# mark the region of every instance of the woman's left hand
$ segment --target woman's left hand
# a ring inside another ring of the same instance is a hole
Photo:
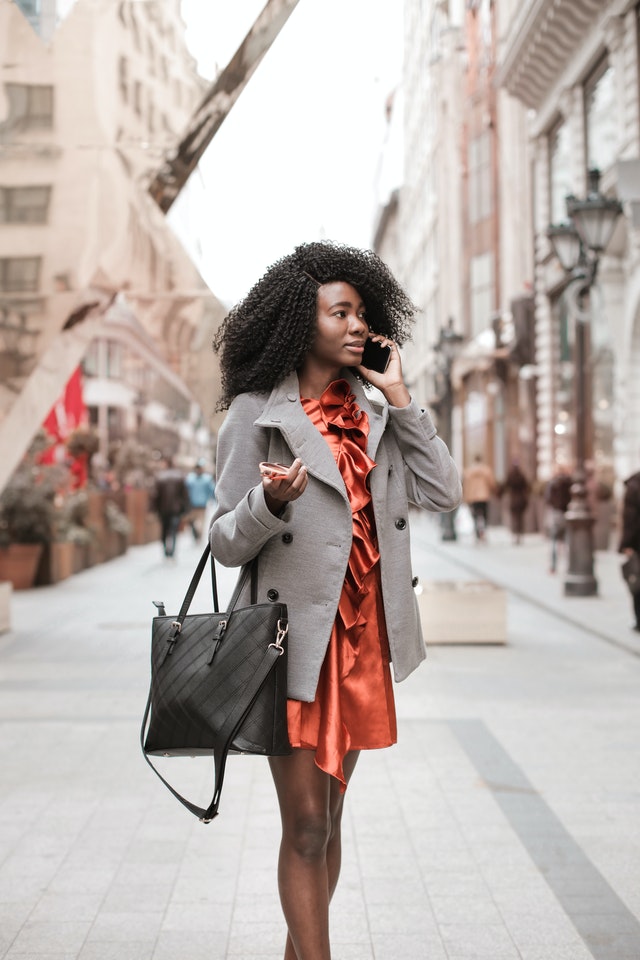
[[[404,382],[400,354],[398,347],[393,341],[386,337],[373,333],[368,336],[372,340],[390,348],[391,352],[389,362],[384,373],[379,373],[360,364],[357,369],[361,375],[384,394],[385,398],[392,406],[399,407],[407,406],[411,400],[409,392]]]

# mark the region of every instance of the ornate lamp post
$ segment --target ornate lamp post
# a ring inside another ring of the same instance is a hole
[[[439,378],[441,382],[441,388],[438,392],[438,399],[437,406],[439,414],[438,423],[439,435],[451,450],[452,436],[453,392],[451,377],[452,365],[464,338],[453,329],[453,318],[449,318],[446,326],[440,328],[438,341],[434,346],[434,350],[439,359]],[[455,511],[441,514],[441,527],[442,531],[441,540],[446,541],[455,541],[457,537],[455,527]]]
[[[564,586],[565,596],[592,596],[597,594],[598,587],[594,572],[593,541],[593,519],[587,497],[585,460],[588,430],[591,420],[591,411],[587,393],[587,347],[586,326],[590,319],[589,296],[596,279],[600,256],[609,243],[622,208],[618,200],[605,197],[599,190],[600,171],[590,170],[588,176],[587,198],[579,199],[571,195],[566,197],[567,212],[571,222],[548,226],[547,233],[555,254],[569,277],[567,293],[575,324],[574,373],[575,389],[575,470],[571,492],[571,499],[566,516],[568,539],[568,563]]]

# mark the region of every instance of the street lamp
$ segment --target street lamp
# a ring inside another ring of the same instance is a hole
[[[438,421],[439,435],[451,451],[452,437],[453,393],[451,378],[452,365],[464,337],[453,330],[453,318],[450,317],[446,326],[440,328],[438,340],[433,349],[440,360],[439,370],[442,380],[442,387],[438,394],[437,406],[439,414]],[[442,531],[441,540],[446,541],[455,541],[457,537],[455,527],[455,511],[440,514]]]
[[[572,195],[565,197],[569,223],[548,226],[547,235],[556,256],[569,277],[567,293],[575,324],[574,364],[575,368],[575,469],[571,493],[571,499],[566,515],[568,542],[568,563],[564,586],[565,596],[592,596],[597,594],[598,587],[594,572],[593,541],[593,517],[590,510],[587,496],[585,463],[588,425],[591,421],[591,410],[587,402],[587,348],[586,325],[590,321],[589,294],[596,280],[600,254],[604,251],[610,241],[618,218],[622,211],[622,205],[618,200],[605,197],[599,190],[600,171],[590,170],[588,174],[588,186],[586,199],[579,199]]]

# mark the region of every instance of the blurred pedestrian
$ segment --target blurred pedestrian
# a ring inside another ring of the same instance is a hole
[[[161,537],[165,556],[173,559],[175,552],[177,535],[181,519],[189,508],[189,495],[182,471],[176,468],[171,457],[165,457],[163,466],[156,475],[154,491],[152,495],[152,507],[159,516],[161,524]]]
[[[565,539],[566,533],[566,519],[565,515],[571,499],[572,478],[564,466],[559,465],[545,487],[544,496],[549,512],[548,523],[548,528],[551,544],[550,573],[556,573],[558,554]]]
[[[628,477],[625,483],[625,489],[622,512],[622,527],[619,551],[629,557],[640,556],[640,471]],[[633,596],[633,607],[635,618],[635,622],[632,629],[640,632],[640,592],[635,592]]]
[[[238,566],[257,558],[258,602],[279,599],[288,605],[288,731],[293,753],[269,759],[283,824],[277,882],[288,929],[284,958],[330,960],[329,905],[337,884],[341,858],[341,823],[345,794],[361,750],[387,747],[396,741],[396,720],[390,662],[399,681],[413,671],[425,656],[410,568],[408,502],[435,512],[453,510],[461,499],[460,480],[446,446],[438,437],[429,412],[420,408],[405,384],[399,345],[407,341],[416,309],[377,254],[327,242],[306,243],[275,263],[224,320],[214,342],[221,355],[223,406],[229,409],[218,438],[217,506],[210,532],[212,551],[226,566]],[[363,380],[380,390],[380,401],[373,400],[364,389]],[[365,346],[375,355],[365,363]]]
[[[209,503],[214,499],[215,491],[215,485],[211,474],[204,470],[205,464],[204,460],[199,460],[192,471],[187,474],[186,481],[190,502],[190,510],[188,521],[194,539],[197,543],[202,535],[204,524],[206,509]]]
[[[465,501],[470,508],[474,524],[476,540],[481,541],[485,540],[485,533],[488,521],[488,514],[489,502],[492,496],[496,492],[497,486],[493,471],[489,465],[484,462],[480,454],[476,454],[473,463],[465,469],[463,476],[463,493]]]
[[[513,461],[512,465],[502,486],[501,492],[507,495],[511,529],[514,544],[521,544],[524,531],[524,516],[528,505],[531,486],[528,479],[520,467],[518,461]]]

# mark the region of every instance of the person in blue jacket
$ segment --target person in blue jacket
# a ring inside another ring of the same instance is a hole
[[[196,463],[194,470],[187,475],[186,481],[190,502],[190,511],[188,520],[195,542],[199,541],[202,535],[206,510],[208,505],[215,498],[215,485],[211,474],[204,470],[205,463],[202,459]]]

